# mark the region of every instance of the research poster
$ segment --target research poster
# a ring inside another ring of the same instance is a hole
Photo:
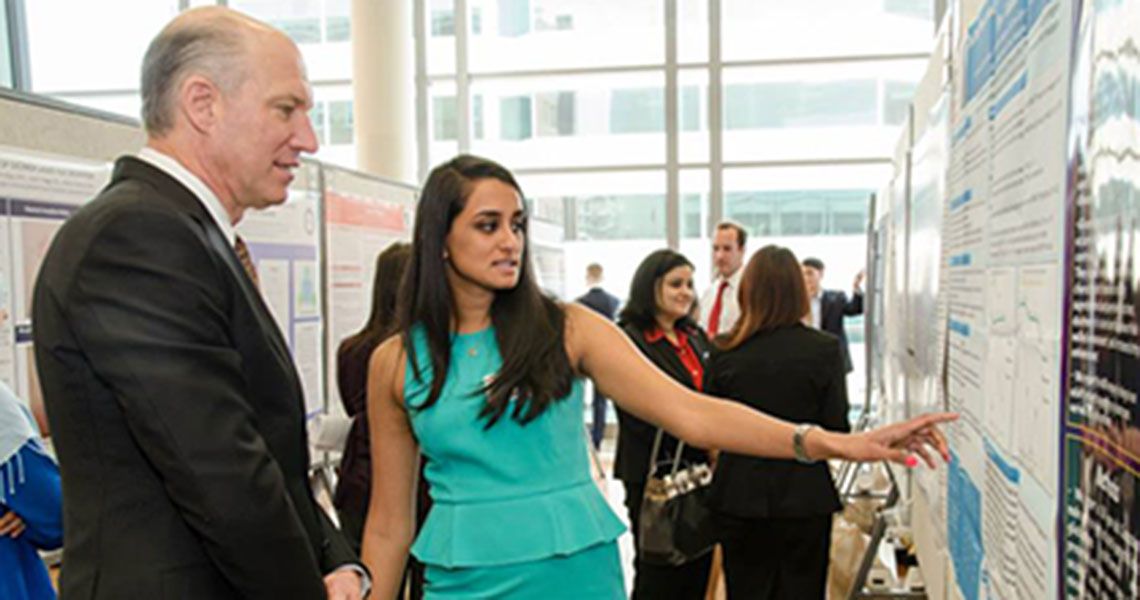
[[[945,283],[944,247],[941,241],[945,209],[947,150],[947,128],[950,99],[949,90],[943,87],[942,64],[934,63],[919,87],[914,104],[915,139],[911,154],[910,232],[908,264],[908,356],[910,360],[907,393],[911,414],[944,411],[945,391],[942,365],[945,351],[947,300],[941,290]],[[946,469],[920,469],[912,472],[913,491],[923,497],[927,517],[933,526],[916,533],[916,541],[943,557],[946,552]]]
[[[1137,267],[1140,215],[1140,7],[1136,2],[1100,1],[1080,4],[1072,72],[1070,129],[1067,140],[1070,205],[1069,235],[1071,247],[1068,299],[1068,372],[1064,413],[1063,539],[1064,587],[1066,598],[1111,599],[1140,598],[1140,406],[1137,395],[1140,390],[1140,299]]]
[[[901,324],[905,329],[903,363],[906,375],[905,397],[908,416],[945,409],[943,363],[947,302],[942,292],[944,276],[942,232],[945,209],[949,109],[951,103],[946,59],[949,40],[947,19],[935,35],[933,51],[923,76],[916,87],[910,111],[910,133],[903,136],[910,139],[908,193],[906,199],[907,212],[906,297]],[[944,570],[929,563],[946,556],[946,473],[945,469],[898,470],[896,477],[914,497],[922,524],[914,529],[915,548],[922,562],[930,567],[923,571],[935,582],[941,581]],[[933,583],[931,591],[936,595],[944,591],[944,585]]]
[[[884,365],[888,345],[885,339],[885,308],[884,299],[886,295],[885,275],[887,251],[887,241],[889,237],[888,215],[883,214],[875,223],[872,229],[874,235],[869,241],[872,259],[868,261],[867,276],[867,293],[865,301],[869,302],[867,314],[867,339],[871,340],[868,351],[870,369],[867,385],[878,392],[875,397],[881,397],[886,388],[885,382]],[[881,190],[876,197],[876,204],[886,201],[888,196]]]
[[[77,210],[81,204],[91,199],[108,180],[111,167],[106,163],[36,153],[12,148],[0,147],[0,378],[25,402],[39,402],[42,397],[36,371],[32,341],[31,303],[35,280],[44,256],[54,236],[64,221]]]
[[[888,187],[887,203],[889,207],[885,222],[886,244],[884,314],[907,314],[907,262],[909,171],[909,125],[905,125],[906,131],[896,150],[894,163],[895,169]],[[905,418],[907,414],[906,347],[908,336],[904,323],[899,319],[886,319],[886,329],[882,332],[888,346],[883,366],[885,390],[888,400],[885,404],[882,416],[888,422]]]
[[[954,54],[953,110],[949,130],[949,161],[944,232],[948,317],[947,391],[950,408],[961,413],[961,419],[950,428],[953,451],[947,474],[947,538],[955,585],[963,598],[1057,598],[1058,451],[1062,362],[1065,187],[1064,140],[1068,115],[1069,55],[1072,37],[1072,3],[1058,0],[998,0],[985,3],[965,28]]]
[[[319,254],[320,245],[319,220],[320,208],[319,165],[306,162],[297,172],[285,203],[262,210],[247,210],[238,225],[237,232],[247,244],[258,275],[260,292],[291,352],[304,394],[306,417],[311,418],[325,409],[325,384],[323,355],[322,285]]]
[[[939,280],[942,260],[941,249],[942,224],[945,200],[947,122],[949,95],[939,94],[933,104],[925,107],[915,106],[916,111],[923,111],[921,131],[917,131],[911,155],[910,230],[907,285],[909,299],[907,303],[908,346],[914,359],[914,371],[925,377],[934,377],[938,371],[940,351],[939,342],[944,323],[939,304]],[[932,404],[934,398],[923,398],[924,410],[935,408]],[[940,82],[936,79],[929,84],[936,88]]]
[[[410,240],[413,207],[415,198],[414,188],[367,179],[358,174],[327,169],[325,195],[328,289],[327,359],[332,366],[329,389],[330,410],[339,413],[343,410],[336,379],[336,352],[341,341],[363,328],[371,311],[375,259],[391,243]]]

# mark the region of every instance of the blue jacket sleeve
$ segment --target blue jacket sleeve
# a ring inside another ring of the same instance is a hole
[[[4,502],[0,504],[0,514],[12,510],[25,524],[26,528],[23,534],[36,547],[42,550],[51,550],[62,546],[62,501],[60,475],[57,465],[34,441],[29,441],[6,462],[0,465],[0,483],[5,487]]]

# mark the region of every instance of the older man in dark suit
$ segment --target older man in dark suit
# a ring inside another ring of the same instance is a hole
[[[863,297],[861,286],[864,275],[863,270],[858,273],[854,281],[851,299],[841,290],[824,290],[821,284],[825,268],[824,263],[819,258],[809,257],[801,262],[811,307],[811,326],[835,335],[840,340],[840,348],[846,372],[851,372],[853,367],[844,326],[844,317],[861,315],[863,311]]]
[[[301,153],[316,151],[317,143],[307,112],[313,102],[299,51],[283,33],[228,9],[214,7],[183,12],[153,40],[143,62],[142,89],[147,145],[138,155],[119,158],[110,184],[64,225],[48,251],[34,293],[35,354],[65,486],[65,556],[61,584],[63,598],[117,599],[361,598],[368,576],[312,496],[301,386],[284,340],[257,289],[254,267],[234,227],[246,210],[282,203]]]
[[[604,277],[603,268],[599,263],[592,263],[587,266],[587,285],[589,289],[586,293],[575,301],[582,304],[613,321],[620,303],[618,298],[604,290],[601,285]],[[606,407],[607,399],[595,388],[593,392],[592,408],[591,439],[595,448],[599,448],[604,435]]]

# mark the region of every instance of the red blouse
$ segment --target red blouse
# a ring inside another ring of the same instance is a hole
[[[688,342],[687,335],[680,329],[675,329],[676,344],[666,336],[659,326],[655,327],[645,332],[646,342],[653,344],[664,338],[672,346],[677,356],[690,374],[694,388],[698,391],[702,391],[703,383],[703,366],[699,357]]]

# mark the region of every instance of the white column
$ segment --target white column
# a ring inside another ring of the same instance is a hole
[[[372,174],[409,183],[416,183],[415,89],[413,19],[412,0],[353,0],[351,13],[353,64],[354,130],[359,169]]]

